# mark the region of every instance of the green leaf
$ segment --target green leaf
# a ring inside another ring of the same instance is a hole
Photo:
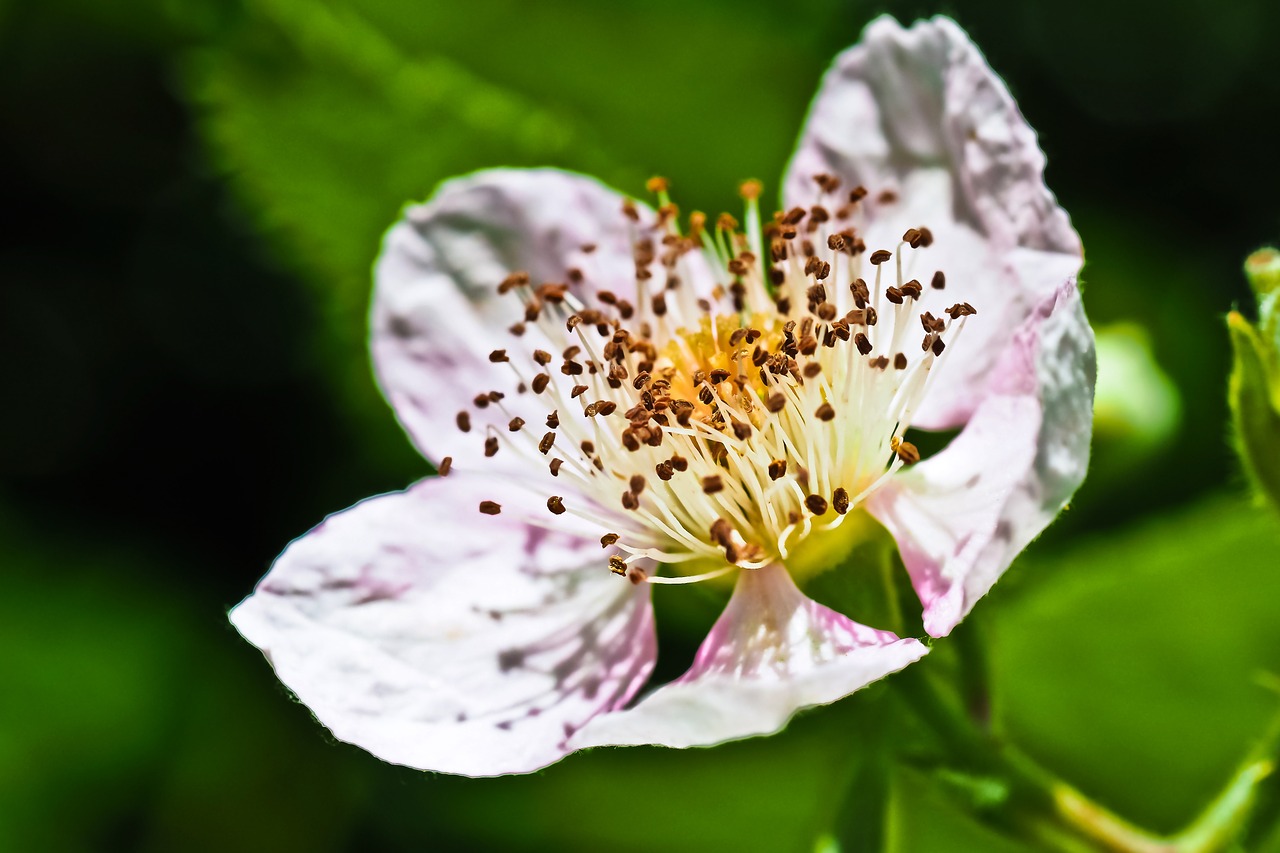
[[[1010,574],[1023,583],[997,586],[989,613],[982,604],[974,615],[994,622],[991,659],[997,685],[997,719],[1006,734],[1041,763],[1107,806],[1155,832],[1178,830],[1218,794],[1274,712],[1275,695],[1259,686],[1259,673],[1280,669],[1280,625],[1275,608],[1280,533],[1271,515],[1236,498],[1221,498],[1126,532],[1101,535],[1053,554],[1032,551]]]

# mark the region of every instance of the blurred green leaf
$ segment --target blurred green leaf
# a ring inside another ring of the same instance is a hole
[[[1151,522],[1136,530],[1098,535],[1074,548],[1048,553],[1036,550],[1013,570],[1023,583],[997,586],[989,616],[981,605],[976,615],[994,622],[992,663],[998,685],[997,712],[1010,737],[1046,766],[1116,811],[1156,831],[1171,832],[1193,818],[1224,784],[1274,712],[1274,695],[1258,686],[1258,673],[1280,670],[1280,627],[1275,604],[1280,533],[1271,516],[1237,498],[1221,498]]]

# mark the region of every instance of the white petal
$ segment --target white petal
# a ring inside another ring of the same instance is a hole
[[[944,428],[964,423],[978,402],[988,372],[1011,333],[1040,302],[1081,268],[1080,240],[1043,181],[1044,155],[1007,89],[960,27],[946,17],[919,22],[905,30],[888,16],[871,22],[858,45],[840,55],[824,78],[789,168],[785,192],[789,206],[817,201],[813,174],[828,172],[869,188],[864,236],[869,248],[894,250],[906,229],[925,225],[935,233],[934,246],[906,251],[905,278],[916,278],[926,285],[925,309],[937,314],[955,301],[970,301],[979,311],[967,324],[964,343],[946,360],[943,383],[930,396],[914,421],[919,427]],[[927,287],[936,269],[947,273],[947,289],[931,293]],[[895,191],[899,200],[880,204],[876,198],[884,189]]]
[[[648,676],[655,657],[655,638],[648,592],[610,574],[597,541],[528,526],[519,521],[537,499],[498,479],[455,475],[423,481],[407,491],[373,498],[331,517],[287,548],[253,594],[230,613],[236,628],[267,655],[279,677],[334,735],[387,761],[422,769],[477,776],[530,772],[568,754],[567,738],[595,715],[623,705]],[[502,515],[480,515],[477,504],[484,498],[502,503]]]
[[[568,270],[580,269],[585,279],[571,290],[581,297],[603,288],[623,298],[635,298],[634,229],[622,212],[624,197],[588,177],[551,169],[495,169],[444,182],[428,203],[407,208],[403,219],[388,232],[375,271],[376,285],[371,320],[371,344],[376,374],[383,391],[418,448],[430,459],[479,453],[485,438],[479,423],[467,434],[456,428],[455,418],[478,393],[497,390],[505,394],[506,419],[515,414],[534,424],[546,415],[545,400],[515,391],[519,380],[507,364],[490,364],[489,353],[500,348],[527,354],[540,347],[556,354],[565,348],[564,341],[548,342],[533,326],[520,338],[506,330],[524,317],[521,302],[514,293],[499,298],[495,287],[511,272],[527,271],[533,284],[568,281]],[[696,290],[710,290],[709,272],[699,266],[686,283]],[[493,461],[496,467],[512,462],[513,455],[506,452]],[[653,213],[639,205],[642,221],[652,221]]]
[[[946,636],[992,586],[1015,558],[1057,515],[1084,479],[1089,457],[1096,366],[1094,340],[1073,282],[1042,304],[1017,333],[993,371],[992,390],[961,433],[944,451],[904,472],[871,497],[866,507],[896,537],[906,567],[924,607],[924,627],[933,636]]]
[[[919,659],[928,651],[920,642],[862,626],[804,596],[781,565],[742,571],[728,606],[702,645],[691,669],[682,678],[655,691],[629,710],[598,717],[573,736],[572,746],[659,744],[674,747],[704,746],[780,730],[798,709],[837,700]]]

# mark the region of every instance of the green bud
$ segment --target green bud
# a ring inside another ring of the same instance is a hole
[[[1229,399],[1238,452],[1257,487],[1276,507],[1280,509],[1280,253],[1273,249],[1262,249],[1250,256],[1244,268],[1258,299],[1259,321],[1256,327],[1237,311],[1230,312],[1227,319],[1234,356],[1229,388]]]

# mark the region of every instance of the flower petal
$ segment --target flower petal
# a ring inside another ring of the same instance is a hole
[[[531,499],[506,480],[457,474],[425,480],[406,491],[372,498],[329,518],[286,549],[252,595],[230,612],[236,628],[267,655],[279,677],[337,738],[358,745],[386,761],[423,769],[475,776],[528,772],[555,762],[568,753],[567,738],[595,715],[623,705],[650,673],[657,649],[647,589],[626,583],[606,571],[598,542],[519,523]],[[476,507],[482,498],[501,501],[502,515],[482,516]]]
[[[947,380],[929,398],[914,422],[927,429],[961,425],[972,412],[985,376],[1012,331],[1046,296],[1079,271],[1083,255],[1078,237],[1042,179],[1045,160],[1035,137],[1005,86],[957,24],[941,16],[904,29],[889,17],[880,17],[868,26],[859,44],[840,55],[823,79],[788,171],[785,190],[788,205],[816,203],[815,173],[832,173],[871,190],[863,202],[865,221],[857,223],[870,249],[894,250],[906,229],[926,225],[936,236],[933,246],[907,251],[905,276],[926,282],[924,309],[936,314],[955,301],[968,301],[978,308],[965,333],[965,340],[943,368]],[[939,268],[947,275],[945,291],[930,291],[926,285]],[[878,200],[883,190],[893,191],[897,200]]]
[[[533,324],[521,338],[507,330],[524,317],[521,302],[514,293],[499,299],[496,287],[510,272],[526,271],[535,286],[544,282],[569,283],[571,292],[580,297],[603,288],[623,298],[635,298],[634,226],[622,212],[624,197],[588,177],[551,169],[495,169],[448,181],[424,204],[407,208],[403,219],[388,232],[375,271],[376,284],[371,320],[371,344],[376,374],[385,395],[421,453],[433,460],[478,451],[484,440],[483,430],[461,433],[454,421],[478,393],[498,390],[505,394],[507,415],[540,420],[547,413],[531,394],[516,394],[519,378],[506,365],[489,363],[490,351],[516,346],[529,351],[541,347],[558,353],[565,344],[549,345]],[[695,291],[709,291],[714,282],[695,254],[686,260],[685,284]],[[653,220],[653,212],[638,204],[642,224]],[[571,282],[570,270],[582,272],[582,282]],[[512,459],[507,453],[495,465]]]
[[[1061,510],[1084,479],[1089,457],[1096,364],[1093,336],[1073,281],[1043,303],[1019,330],[994,369],[990,391],[964,429],[943,452],[897,476],[868,500],[867,508],[896,537],[906,568],[924,607],[924,625],[930,636],[946,636],[986,593],[1015,558]]]
[[[692,668],[680,679],[656,690],[632,709],[597,717],[570,740],[572,747],[612,745],[659,744],[674,747],[705,746],[780,730],[797,710],[808,706],[831,703],[919,659],[928,651],[920,642],[862,626],[802,595],[785,569],[778,565],[741,572],[730,602],[699,650]]]

